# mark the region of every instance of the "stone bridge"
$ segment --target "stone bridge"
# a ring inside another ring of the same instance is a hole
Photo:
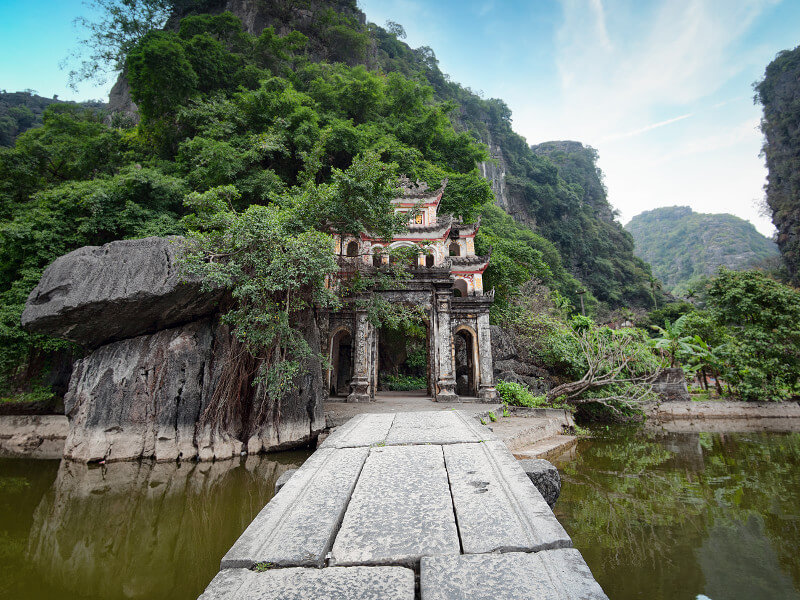
[[[211,582],[200,600],[281,599],[380,600],[522,600],[527,599],[608,600],[566,532],[508,449],[491,431],[460,411],[360,414],[336,430],[268,503],[222,560],[220,573]]]

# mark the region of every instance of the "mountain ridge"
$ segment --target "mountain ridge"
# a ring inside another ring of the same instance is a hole
[[[696,213],[688,206],[671,206],[645,211],[633,217],[625,227],[634,237],[636,254],[651,264],[654,273],[674,295],[685,295],[694,283],[703,277],[712,275],[721,267],[738,270],[754,266],[765,259],[778,256],[778,249],[773,241],[759,233],[750,222],[728,213]]]

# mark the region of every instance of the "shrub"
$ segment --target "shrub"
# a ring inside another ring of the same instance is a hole
[[[525,386],[521,384],[513,382],[499,381],[496,385],[497,391],[503,403],[509,405],[527,407],[542,407],[546,405],[545,396],[536,396]]]

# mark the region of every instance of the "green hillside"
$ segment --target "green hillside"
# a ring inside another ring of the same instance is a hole
[[[46,108],[52,104],[65,103],[56,97],[48,98],[38,95],[32,91],[8,92],[0,89],[0,146],[13,146],[14,142],[18,135],[31,128],[41,125],[43,114]],[[81,103],[81,106],[88,108],[101,109],[106,105],[97,101]]]
[[[674,295],[685,295],[692,284],[702,277],[713,275],[721,266],[734,270],[746,269],[768,258],[777,256],[778,251],[774,242],[759,233],[751,223],[733,215],[695,213],[688,207],[673,206],[660,208],[644,212],[634,217],[625,227],[634,237],[636,254],[651,265],[654,273]]]
[[[353,2],[242,2],[233,6],[240,14],[222,11],[223,1],[181,2],[168,23],[139,24],[140,37],[120,45],[125,76],[115,88],[109,110],[135,102],[139,120],[106,118],[96,110],[72,104],[54,104],[43,110],[41,125],[19,134],[13,148],[0,148],[0,375],[23,383],[59,343],[20,330],[20,315],[26,299],[45,267],[57,257],[81,246],[150,235],[184,234],[192,226],[193,198],[227,202],[239,212],[252,207],[297,205],[319,196],[315,218],[339,220],[343,212],[354,225],[376,218],[369,207],[353,216],[354,206],[322,205],[335,196],[329,186],[361,160],[383,164],[383,176],[405,175],[434,184],[447,177],[449,182],[442,209],[470,220],[484,217],[475,248],[492,256],[484,284],[495,289],[496,307],[501,310],[520,286],[535,278],[577,307],[579,288],[590,289],[584,299],[589,312],[605,307],[651,305],[649,268],[633,254],[628,235],[612,217],[605,195],[586,183],[599,178],[591,149],[551,157],[536,151],[511,129],[509,108],[500,100],[484,100],[443,75],[430,48],[412,49],[402,41],[402,27],[390,24],[386,30],[368,22]]]

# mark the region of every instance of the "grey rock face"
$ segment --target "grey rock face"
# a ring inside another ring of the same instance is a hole
[[[289,600],[306,600],[318,598],[328,600],[413,600],[415,595],[414,571],[401,567],[339,567],[322,569],[296,568],[277,569],[259,573],[244,569],[221,570],[198,600],[251,600],[255,598]]]
[[[515,344],[513,337],[509,332],[498,326],[491,326],[492,353],[494,360],[493,368],[495,381],[501,381],[517,383],[527,386],[535,394],[544,394],[550,389],[546,379],[548,375],[547,371],[536,365],[526,361]]]
[[[83,247],[56,259],[45,271],[39,283],[29,296],[22,317],[22,325],[27,329],[71,340],[88,347],[96,347],[109,342],[149,333],[201,318],[216,310],[221,293],[201,293],[199,282],[182,283],[177,262],[180,238],[151,238],[117,241],[98,247]]]
[[[494,325],[490,327],[492,344],[492,355],[495,362],[513,359],[517,357],[517,350],[510,335],[499,326]]]
[[[422,600],[521,600],[549,600],[557,598],[561,600],[609,600],[595,579],[579,552],[573,549],[560,549],[540,552],[534,554],[524,553],[488,554],[435,557],[424,557],[421,562],[420,588]]]
[[[542,496],[551,508],[554,506],[560,494],[561,486],[561,480],[560,475],[556,467],[548,461],[543,459],[524,459],[519,462],[526,474],[537,488]]]
[[[230,359],[230,335],[226,327],[215,324],[211,318],[186,325],[112,343],[101,347],[76,363],[65,400],[65,410],[71,424],[64,450],[64,457],[85,462],[104,460],[111,461],[152,457],[160,461],[197,458],[201,460],[232,458],[246,448],[250,453],[287,448],[309,442],[323,427],[322,386],[313,384],[322,374],[309,372],[278,405],[262,423],[235,422],[228,431],[200,425],[200,417],[212,398],[224,366]],[[238,429],[254,431],[249,440],[241,440],[233,433]]]
[[[210,373],[210,358],[213,339],[211,322],[209,320],[105,345],[76,363],[68,392],[65,397],[65,410],[71,424],[64,451],[64,457],[84,461],[133,459],[140,457],[154,457],[158,460],[193,459],[197,454],[195,443],[195,425],[204,407],[203,386]],[[239,449],[232,447],[229,456]]]

